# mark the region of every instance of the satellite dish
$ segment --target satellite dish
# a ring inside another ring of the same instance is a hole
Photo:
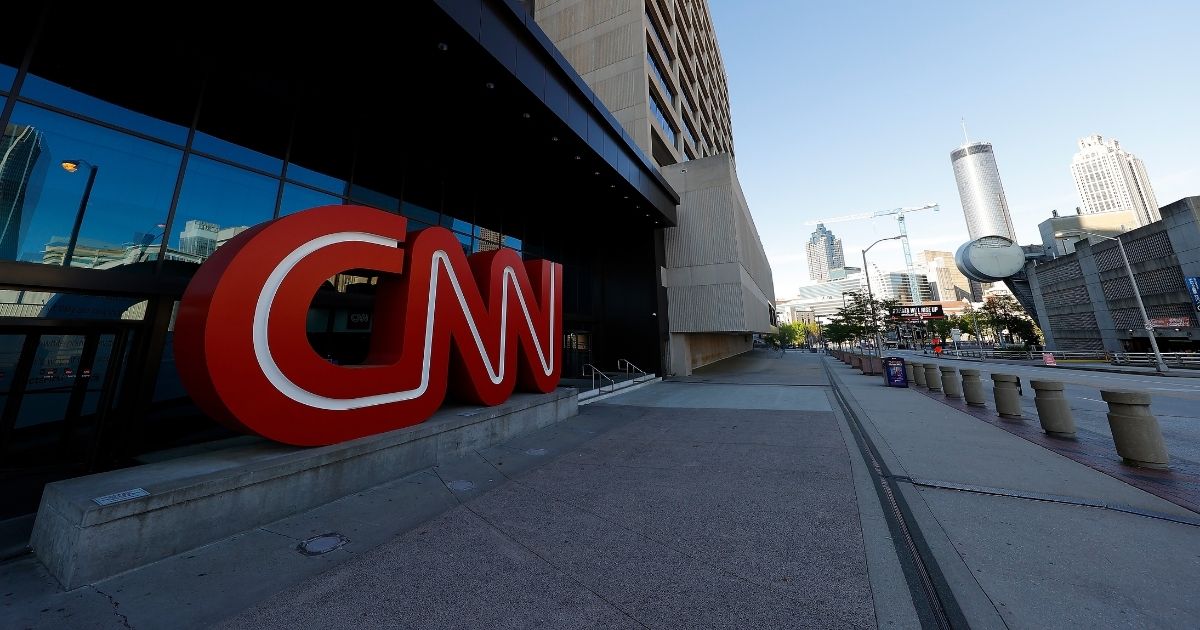
[[[1023,269],[1025,262],[1025,254],[1021,247],[1009,239],[1001,236],[987,236],[969,242],[961,246],[955,254],[956,267],[969,278],[981,282],[997,282],[1017,274]]]

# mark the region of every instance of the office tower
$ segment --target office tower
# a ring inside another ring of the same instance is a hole
[[[971,142],[957,149],[951,153],[952,165],[971,242],[989,236],[1000,236],[1016,242],[1016,236],[991,144],[986,142]]]
[[[734,151],[726,75],[707,3],[703,0],[681,0],[667,4],[646,0],[618,3],[589,0],[560,0],[556,2],[534,2],[533,15],[540,26],[643,151],[661,166]]]
[[[957,300],[976,301],[971,282],[956,266],[953,253],[946,251],[926,250],[919,253],[918,258],[918,264],[928,277],[934,299],[941,300]]]
[[[1082,203],[1083,212],[1087,214],[1112,211],[1132,211],[1137,221],[1135,228],[1160,220],[1159,208],[1143,162],[1134,155],[1124,150],[1117,140],[1094,134],[1078,140],[1079,150],[1072,159],[1071,171]]]
[[[844,268],[844,259],[842,241],[837,237],[822,224],[818,224],[806,245],[809,274],[810,279],[819,282],[824,282],[831,279],[831,270]]]
[[[179,250],[184,253],[198,256],[202,259],[208,257],[216,250],[220,229],[219,225],[205,221],[195,220],[188,220],[185,225],[185,229],[179,234]]]
[[[25,212],[26,205],[31,209],[36,206],[36,186],[32,192],[30,184],[43,149],[43,134],[31,126],[10,124],[5,129],[0,142],[0,260],[17,260],[18,248],[31,219],[31,212]]]

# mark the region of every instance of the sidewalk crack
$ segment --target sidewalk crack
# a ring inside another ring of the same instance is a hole
[[[113,612],[119,619],[123,627],[132,630],[133,626],[130,624],[127,616],[119,611],[119,604],[115,598],[93,585],[90,587],[97,593],[107,599],[113,608]]]

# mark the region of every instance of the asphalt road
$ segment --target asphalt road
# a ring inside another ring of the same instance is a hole
[[[1023,386],[1022,404],[1028,417],[1036,418],[1033,389],[1028,385],[1029,380],[1038,379],[1063,382],[1066,386],[1064,393],[1071,402],[1077,428],[1112,438],[1106,417],[1107,405],[1101,398],[1099,390],[1108,389],[1142,391],[1152,395],[1152,411],[1159,421],[1171,458],[1200,463],[1200,406],[1194,403],[1200,400],[1200,378],[1194,378],[1132,375],[1069,369],[934,358],[926,355],[901,351],[900,356],[910,356],[919,361],[950,365],[960,368],[968,367],[981,370],[981,378],[991,400],[991,385],[990,374],[994,372],[1020,376]]]

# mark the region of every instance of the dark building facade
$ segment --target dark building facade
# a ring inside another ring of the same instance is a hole
[[[233,436],[193,407],[177,376],[172,343],[175,308],[189,279],[202,260],[243,229],[302,209],[331,204],[360,204],[403,215],[412,230],[435,224],[451,229],[468,253],[507,247],[564,264],[564,377],[577,376],[586,364],[612,369],[620,358],[659,373],[668,326],[658,272],[664,256],[662,229],[676,225],[677,194],[535,24],[525,7],[501,0],[421,0],[390,6],[388,19],[368,11],[328,7],[319,12],[265,12],[262,18],[200,11],[185,18],[152,15],[99,5],[11,8],[0,48],[0,129],[24,131],[37,145],[25,151],[24,197],[3,207],[24,226],[3,247],[0,274],[0,490],[8,499],[0,509],[0,521],[34,511],[44,482],[159,459],[189,445]],[[363,361],[370,346],[374,275],[348,268],[315,294],[309,317],[309,342],[317,353],[344,365]],[[81,166],[73,173],[59,166],[69,160]]]
[[[1092,243],[1082,240],[1075,244],[1075,252],[1054,258],[1043,258],[1028,262],[1024,271],[1036,309],[1036,316],[1049,349],[1121,352],[1150,352],[1149,338],[1118,244],[1111,239]],[[1193,351],[1200,347],[1200,326],[1197,322],[1200,299],[1194,298],[1188,286],[1190,281],[1200,288],[1200,197],[1189,197],[1160,208],[1161,220],[1119,235],[1162,352]]]

